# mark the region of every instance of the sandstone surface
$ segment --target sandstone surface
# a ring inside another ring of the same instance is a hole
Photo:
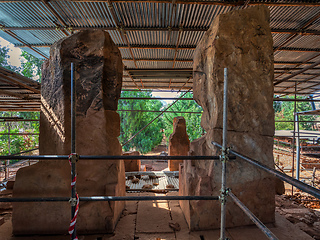
[[[51,47],[49,60],[44,63],[41,92],[40,137],[40,155],[52,154],[57,155],[69,155],[71,151],[70,88],[70,62],[75,63],[76,99],[76,153],[83,155],[121,155],[122,151],[121,146],[117,138],[120,134],[120,119],[116,111],[121,89],[123,66],[120,52],[107,33],[103,31],[83,31],[61,40],[56,43]],[[70,197],[71,193],[71,170],[67,160],[58,160],[54,161],[41,161],[37,164],[18,170],[13,192],[13,197]],[[26,234],[66,234],[71,216],[71,210],[69,202],[38,202],[34,203],[13,203],[13,233],[17,235]],[[125,173],[123,160],[81,160],[76,163],[77,183],[76,190],[80,196],[125,196]],[[104,233],[113,231],[124,207],[124,202],[80,202],[79,214],[77,221],[77,233]]]
[[[212,140],[222,144],[223,91],[224,79],[224,68],[228,68],[228,120],[227,145],[234,150],[254,159],[272,168],[274,167],[273,154],[274,119],[273,102],[273,43],[269,23],[269,11],[267,7],[260,5],[219,15],[213,22],[210,28],[196,48],[194,56],[194,98],[204,111],[201,122],[202,126],[206,131],[205,135],[191,143],[190,155],[219,155],[221,150],[211,145]],[[267,223],[273,222],[275,205],[274,201],[275,193],[274,178],[261,170],[238,158],[227,163],[227,186],[262,222]],[[200,161],[185,161],[180,170],[180,195],[220,195],[221,183],[221,161],[198,160]],[[220,228],[220,201],[179,201],[190,229],[196,230]],[[250,219],[229,198],[227,203],[226,220],[227,227],[232,227],[252,224]]]
[[[187,156],[190,149],[190,143],[189,138],[186,131],[186,122],[184,118],[185,117],[175,117],[173,120],[173,133],[170,135],[169,140],[169,145],[168,152],[169,156]],[[184,162],[182,161],[184,160],[168,160],[168,166],[170,171],[179,171],[179,164]]]
[[[125,167],[125,171],[128,172],[136,172],[140,171],[141,165],[141,160],[137,159],[133,159],[129,160],[124,160]],[[129,151],[122,154],[125,156],[140,156],[140,152],[138,151]]]

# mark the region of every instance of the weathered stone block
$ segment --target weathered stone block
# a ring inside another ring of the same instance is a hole
[[[269,9],[264,6],[257,6],[222,14],[216,18],[195,50],[194,59],[194,97],[204,110],[201,123],[207,134],[191,143],[191,155],[219,155],[221,150],[214,147],[210,142],[215,141],[221,144],[222,140],[223,90],[224,78],[223,69],[228,67],[228,122],[227,143],[234,150],[274,168],[273,155],[274,115],[273,106],[273,45],[269,22]],[[274,221],[274,200],[275,190],[273,177],[238,158],[237,160],[227,162],[227,185],[238,198],[261,220],[266,223]],[[220,195],[221,183],[221,161],[202,161],[184,161],[184,165],[180,170],[180,195]],[[190,229],[195,230],[211,229],[220,227],[220,201],[181,201],[180,203]],[[227,202],[226,225],[230,227],[252,224],[251,220],[230,200]]]
[[[141,165],[141,160],[137,159],[133,159],[129,160],[124,160],[125,167],[125,171],[128,172],[136,172],[140,171]],[[138,151],[129,151],[122,154],[125,156],[140,156],[140,152]]]
[[[169,140],[169,147],[168,152],[169,156],[187,156],[190,149],[190,143],[189,138],[186,131],[186,123],[184,118],[182,117],[175,117],[173,120],[173,133],[170,135]],[[184,162],[182,161],[184,160],[168,160],[168,166],[170,171],[179,171],[179,164]]]
[[[56,43],[51,47],[49,60],[44,63],[41,92],[40,139],[40,154],[48,154],[69,155],[71,150],[70,91],[70,63],[74,61],[75,67],[76,93],[76,153],[83,155],[121,155],[122,151],[121,146],[117,138],[120,133],[120,118],[116,112],[118,99],[121,91],[123,66],[120,52],[107,33],[103,31],[83,31],[61,40]],[[58,160],[56,161],[41,161],[37,164],[18,170],[13,193],[13,197],[71,197],[71,175],[68,160]],[[70,204],[66,202],[40,202],[35,203],[13,203],[13,234],[66,234],[71,216]],[[80,196],[125,196],[125,174],[123,160],[81,160],[76,163],[77,181],[77,191]],[[112,232],[124,207],[124,202],[80,202],[77,229],[78,233],[101,233]]]

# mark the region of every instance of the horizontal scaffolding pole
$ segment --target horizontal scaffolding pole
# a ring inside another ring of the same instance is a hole
[[[229,152],[238,157],[259,168],[288,183],[307,193],[308,193],[317,198],[320,199],[320,190],[313,187],[293,178],[281,172],[271,168],[257,161],[232,150],[229,150]],[[222,148],[222,146],[216,142],[212,142],[213,145]]]
[[[158,113],[163,111],[146,110],[125,110],[121,109],[116,111],[121,112],[153,112]],[[196,114],[201,114],[204,112],[197,112],[181,111],[167,111],[164,113],[181,113]]]
[[[192,98],[173,98],[167,97],[169,98],[157,97],[120,97],[119,100],[195,100]]]
[[[143,201],[164,200],[219,200],[219,196],[93,196],[91,197],[79,197],[80,202],[81,201]],[[0,202],[69,202],[70,198],[66,197],[37,197],[33,198],[0,198]]]
[[[155,155],[147,156],[142,155],[138,156],[127,156],[129,155],[123,156],[103,156],[79,155],[79,159],[92,160],[220,160],[219,156],[157,156],[159,155],[153,156]],[[26,156],[13,156],[10,155],[6,156],[0,156],[0,160],[16,159],[17,160],[21,159],[23,160],[27,159],[38,160],[64,160],[69,158],[69,156],[67,155],[48,155]],[[235,157],[231,156],[230,159],[235,159]]]
[[[229,195],[239,208],[243,210],[243,211],[255,224],[268,238],[269,239],[274,240],[278,240],[278,238],[262,223],[247,207],[233,194],[230,190]]]
[[[0,135],[39,135],[39,133],[0,133]]]
[[[0,119],[0,122],[23,122],[21,121],[25,122],[38,121],[41,121],[38,119]]]

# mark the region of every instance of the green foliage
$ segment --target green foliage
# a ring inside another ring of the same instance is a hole
[[[25,150],[32,149],[37,147],[39,143],[37,135],[0,135],[0,146],[1,144],[0,155],[15,154]],[[0,133],[9,133],[9,128],[11,133],[39,133],[39,121],[34,121],[32,122],[0,122]],[[0,117],[21,117],[25,119],[39,119],[39,112],[0,112]],[[10,141],[10,152],[9,149],[9,139]]]
[[[21,74],[27,77],[32,78],[36,76],[40,77],[36,80],[39,81],[40,81],[41,77],[41,68],[43,61],[24,51],[22,51],[21,57],[24,57],[26,61],[21,62],[22,69]]]
[[[288,101],[284,101],[282,102],[274,102],[273,106],[275,111],[275,120],[288,121],[294,121],[294,102]],[[294,123],[292,122],[276,122],[275,125],[275,129],[278,130],[293,130],[294,128]],[[297,102],[296,105],[296,110],[297,112],[313,110],[312,109],[310,102]],[[313,123],[311,122],[300,122],[298,127],[302,130],[312,130],[313,128]],[[301,116],[299,117],[300,121],[314,121],[317,117],[312,115],[310,116]],[[300,97],[299,95],[298,99],[303,99],[306,97]],[[293,99],[292,95],[291,97],[288,97]]]
[[[0,155],[14,154],[30,149],[34,148],[39,145],[38,135],[0,135]],[[42,61],[27,53],[22,51],[21,57],[25,58],[26,62],[22,63],[21,68],[19,68],[9,65],[8,61],[9,57],[8,53],[10,49],[6,47],[0,47],[0,66],[16,72],[30,78],[36,75],[41,77],[41,67]],[[0,122],[0,133],[8,133],[10,129],[10,133],[19,133],[23,132],[32,133],[39,133],[39,122],[35,121],[29,122]],[[39,119],[39,112],[0,112],[0,118],[7,117],[18,117],[26,119]],[[32,74],[35,70],[36,74]],[[9,149],[9,144],[10,146],[10,152]]]
[[[186,123],[187,133],[189,137],[189,140],[192,141],[200,137],[203,132],[203,130],[200,124],[201,122],[201,114],[187,113],[164,113],[163,119],[165,128],[165,134],[168,142],[170,134],[172,134],[173,130],[173,121],[174,117],[181,116],[185,117]],[[178,100],[173,106],[168,109],[168,111],[189,112],[201,112],[203,111],[201,107],[194,101],[185,100],[187,101]],[[188,93],[183,97],[186,98],[191,98],[193,97],[192,93]]]
[[[123,144],[127,141],[135,134],[155,118],[159,113],[150,112],[124,111],[119,112],[121,121],[120,126],[120,131],[121,131],[119,139],[122,144]],[[124,150],[127,151],[133,149],[140,151],[141,153],[145,153],[150,151],[156,146],[160,144],[163,138],[162,133],[163,124],[161,118],[159,118],[156,120],[140,133],[130,142],[124,146]],[[119,104],[118,109],[125,110],[153,110],[158,111],[161,109],[162,105],[161,101],[157,100],[148,100],[144,101],[140,100],[119,100]],[[152,97],[151,91],[138,92],[134,91],[125,91],[120,95],[123,97]]]
[[[13,71],[19,71],[19,68],[15,67],[16,66],[12,66],[8,63],[8,59],[11,57],[8,55],[8,53],[10,49],[4,46],[5,47],[0,47],[0,66],[10,70]]]

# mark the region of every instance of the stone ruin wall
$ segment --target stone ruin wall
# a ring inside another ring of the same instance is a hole
[[[267,6],[259,6],[230,12],[217,17],[195,50],[193,67],[194,73],[194,98],[204,111],[201,122],[202,127],[206,130],[206,134],[191,143],[191,155],[219,155],[221,150],[212,146],[211,141],[222,143],[223,94],[224,76],[224,67],[228,68],[228,122],[227,143],[229,147],[270,167],[274,168],[273,154],[274,117],[273,104],[273,42],[269,24],[269,11]],[[241,160],[227,162],[227,187],[231,188],[233,193],[264,223],[273,222],[275,206],[274,195],[275,190],[273,177]],[[221,183],[221,161],[202,161],[185,161],[180,170],[180,195],[220,195]],[[191,230],[199,230],[220,228],[220,201],[180,201],[181,207]],[[252,224],[251,220],[230,199],[227,201],[226,220],[227,227],[231,227]]]
[[[69,155],[71,150],[70,91],[70,65],[73,61],[75,65],[76,95],[76,153],[83,155],[121,155],[122,151],[121,146],[117,138],[120,134],[120,118],[116,112],[122,84],[123,65],[120,52],[106,31],[82,31],[59,41],[52,46],[50,52],[50,58],[43,64],[42,89],[41,87],[42,102],[40,118],[40,154]],[[58,161],[41,161],[37,164],[19,170],[17,174],[12,197],[71,197],[71,171],[68,161],[56,160]],[[38,202],[34,203],[13,203],[13,234],[66,234],[71,216],[70,204],[66,202]],[[123,160],[81,160],[76,163],[77,181],[77,191],[80,196],[125,196],[125,174]],[[124,207],[124,202],[81,202],[77,223],[77,233],[104,233],[113,231]]]

